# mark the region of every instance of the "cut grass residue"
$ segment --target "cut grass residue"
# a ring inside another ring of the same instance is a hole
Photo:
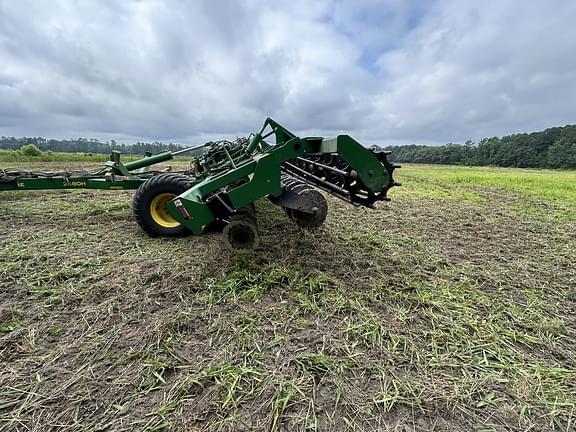
[[[280,291],[289,290],[293,298],[304,308],[312,312],[318,309],[317,301],[320,294],[325,287],[333,284],[331,278],[325,274],[310,272],[303,269],[296,269],[278,264],[268,265],[261,267],[248,259],[241,257],[232,266],[217,279],[209,279],[207,293],[199,299],[208,304],[226,301],[234,303],[238,301],[249,302],[258,302],[266,294],[273,290]]]
[[[434,285],[415,283],[405,290],[388,289],[387,293],[391,299],[414,305],[425,319],[426,324],[421,333],[422,338],[410,343],[412,353],[405,363],[390,351],[395,364],[404,364],[415,371],[418,378],[410,377],[409,382],[419,382],[426,387],[450,370],[459,371],[450,379],[454,395],[459,395],[458,403],[464,406],[486,407],[483,395],[478,402],[478,395],[466,390],[473,388],[476,381],[482,382],[484,387],[504,387],[506,396],[501,402],[541,409],[553,416],[560,409],[569,414],[576,409],[576,370],[545,363],[550,351],[570,351],[573,347],[574,329],[568,330],[566,326],[571,325],[569,316],[551,313],[549,305],[541,301],[535,301],[534,293],[528,292],[524,304],[520,302],[519,292],[513,298],[507,293],[486,292],[466,279],[459,283]],[[423,399],[431,401],[440,396],[429,396]],[[490,404],[500,405],[492,398]]]
[[[262,248],[241,258],[222,249],[218,234],[180,239],[151,239],[140,233],[129,212],[131,193],[63,192],[0,195],[0,222],[5,229],[0,246],[0,359],[5,367],[0,370],[0,430],[42,430],[48,427],[71,430],[293,430],[297,431],[354,430],[572,430],[576,419],[576,323],[575,319],[576,243],[570,213],[570,193],[552,204],[539,199],[550,183],[534,196],[522,189],[530,186],[482,179],[490,169],[453,168],[454,173],[469,173],[473,177],[453,178],[452,168],[407,166],[398,171],[404,187],[391,190],[392,203],[380,203],[378,211],[359,209],[329,198],[330,212],[325,227],[308,233],[289,223],[282,211],[264,200],[257,203]],[[543,207],[542,201],[553,218],[521,213],[516,205]],[[533,171],[501,170],[531,176]]]

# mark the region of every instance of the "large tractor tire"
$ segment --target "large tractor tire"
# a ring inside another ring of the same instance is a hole
[[[133,213],[137,223],[146,233],[153,237],[183,237],[191,234],[191,232],[172,217],[165,208],[166,203],[190,188],[191,182],[189,177],[181,174],[167,173],[163,173],[154,176],[142,184],[137,190],[134,196],[133,203]]]

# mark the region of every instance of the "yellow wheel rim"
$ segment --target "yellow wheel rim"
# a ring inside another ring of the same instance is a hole
[[[168,212],[165,207],[166,203],[176,197],[176,195],[171,193],[162,193],[153,198],[150,205],[150,212],[151,216],[155,223],[165,228],[172,228],[176,227],[181,224],[173,218]]]

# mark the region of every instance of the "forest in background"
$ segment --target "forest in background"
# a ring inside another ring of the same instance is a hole
[[[391,159],[397,162],[412,163],[487,166],[516,167],[523,168],[555,168],[572,169],[576,168],[576,125],[568,125],[563,127],[553,127],[539,132],[515,134],[502,137],[483,138],[478,144],[468,141],[464,144],[449,144],[441,146],[407,145],[383,147],[392,152]]]
[[[568,125],[563,127],[553,127],[539,132],[515,134],[502,137],[485,138],[476,143],[468,141],[464,144],[449,144],[441,146],[410,145],[388,146],[382,148],[392,152],[391,159],[397,162],[410,163],[514,167],[529,168],[553,168],[576,169],[576,125]],[[98,140],[84,138],[60,140],[37,137],[25,137],[19,138],[1,136],[0,141],[0,148],[17,151],[23,147],[33,144],[42,152],[79,152],[91,154],[108,154],[113,150],[118,150],[125,154],[142,155],[146,152],[156,153],[168,150],[172,151],[182,148],[172,143],[167,144],[159,142],[138,142],[134,144],[122,144],[115,141],[102,142]]]
[[[174,151],[182,148],[181,146],[171,143],[167,144],[159,142],[138,142],[134,144],[130,144],[118,143],[114,140],[103,142],[96,139],[88,139],[84,138],[59,140],[57,139],[48,139],[40,137],[10,137],[2,136],[0,139],[0,149],[17,150],[24,146],[34,144],[38,149],[42,151],[74,153],[76,152],[98,154],[109,154],[113,150],[118,150],[124,154],[142,155],[146,152],[158,153],[164,151]]]

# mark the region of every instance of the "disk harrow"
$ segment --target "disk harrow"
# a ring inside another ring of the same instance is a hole
[[[259,243],[254,202],[264,197],[283,208],[290,219],[303,228],[317,228],[325,222],[328,208],[326,200],[319,189],[354,205],[374,208],[376,202],[389,200],[387,194],[390,188],[397,185],[393,177],[395,166],[388,161],[386,152],[375,152],[364,147],[348,135],[340,135],[334,138],[310,137],[300,138],[268,117],[259,133],[232,141],[212,142],[174,152],[164,152],[123,164],[119,152],[114,151],[108,161],[100,170],[45,173],[16,170],[0,170],[0,190],[75,189],[136,189],[133,201],[133,211],[136,222],[148,235],[174,237],[203,233],[213,227],[223,228],[224,240],[229,247],[243,251],[255,248]],[[177,154],[194,152],[189,170],[177,172],[150,171],[153,165],[173,159]]]

